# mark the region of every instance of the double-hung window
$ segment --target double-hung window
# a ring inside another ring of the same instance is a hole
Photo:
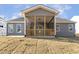
[[[21,24],[16,24],[16,31],[17,33],[21,33],[22,32],[22,28]]]
[[[59,32],[60,32],[60,25],[58,24],[56,24],[56,31]]]
[[[68,30],[69,32],[73,32],[73,24],[69,24],[68,26]]]
[[[8,31],[9,33],[13,33],[14,29],[13,24],[8,24]]]

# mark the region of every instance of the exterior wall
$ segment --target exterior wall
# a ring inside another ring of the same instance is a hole
[[[0,36],[3,36],[4,35],[5,37],[6,33],[6,27],[7,29],[6,24],[6,20],[5,22],[2,18],[0,21]]]
[[[42,9],[38,9],[36,10],[35,10],[25,15],[30,16],[50,16],[48,15],[52,16],[55,15],[50,12],[46,11]]]
[[[73,24],[73,32],[70,32],[68,29],[68,24],[67,23],[65,24],[61,24],[63,23],[59,24],[60,26],[60,31],[58,32],[56,32],[56,36],[74,36],[75,34],[75,24]]]
[[[7,35],[24,35],[24,23],[8,23],[7,26]],[[21,24],[21,28],[22,27],[21,29],[23,31],[21,33],[17,33],[16,30],[16,24]],[[9,30],[8,24],[9,26],[9,24],[13,24],[13,33],[10,33]]]

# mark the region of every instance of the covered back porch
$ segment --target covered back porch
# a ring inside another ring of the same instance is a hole
[[[26,22],[26,36],[54,36],[55,34],[55,29],[54,24],[55,26],[54,21],[54,16],[26,16],[28,20]]]
[[[23,11],[22,14],[24,18],[24,35],[27,36],[55,36],[56,34],[56,21],[55,17],[58,13],[58,11],[54,9],[49,8],[43,5],[38,5],[36,6],[35,6],[26,10]]]

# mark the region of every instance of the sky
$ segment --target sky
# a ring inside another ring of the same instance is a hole
[[[36,4],[0,4],[0,17],[2,17],[6,20],[12,19],[16,18],[21,17],[21,11],[25,9],[29,8],[35,5]],[[54,8],[60,11],[61,12],[57,15],[60,17],[62,17],[70,20],[73,16],[78,16],[79,14],[79,7],[78,9],[79,5],[79,4],[43,4],[51,8]]]

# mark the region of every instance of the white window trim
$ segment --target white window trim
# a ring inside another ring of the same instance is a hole
[[[60,32],[60,24],[56,24],[56,32]],[[57,26],[59,26],[58,29],[57,31]]]
[[[21,28],[21,32],[17,32],[17,25],[16,23],[16,33],[22,33],[22,29]],[[22,25],[20,24],[17,24],[19,25],[22,27]]]
[[[74,28],[73,24],[69,24],[68,25],[68,30],[69,32],[73,32],[73,26]],[[72,30],[71,31],[69,25],[70,27],[70,25],[72,26]]]

